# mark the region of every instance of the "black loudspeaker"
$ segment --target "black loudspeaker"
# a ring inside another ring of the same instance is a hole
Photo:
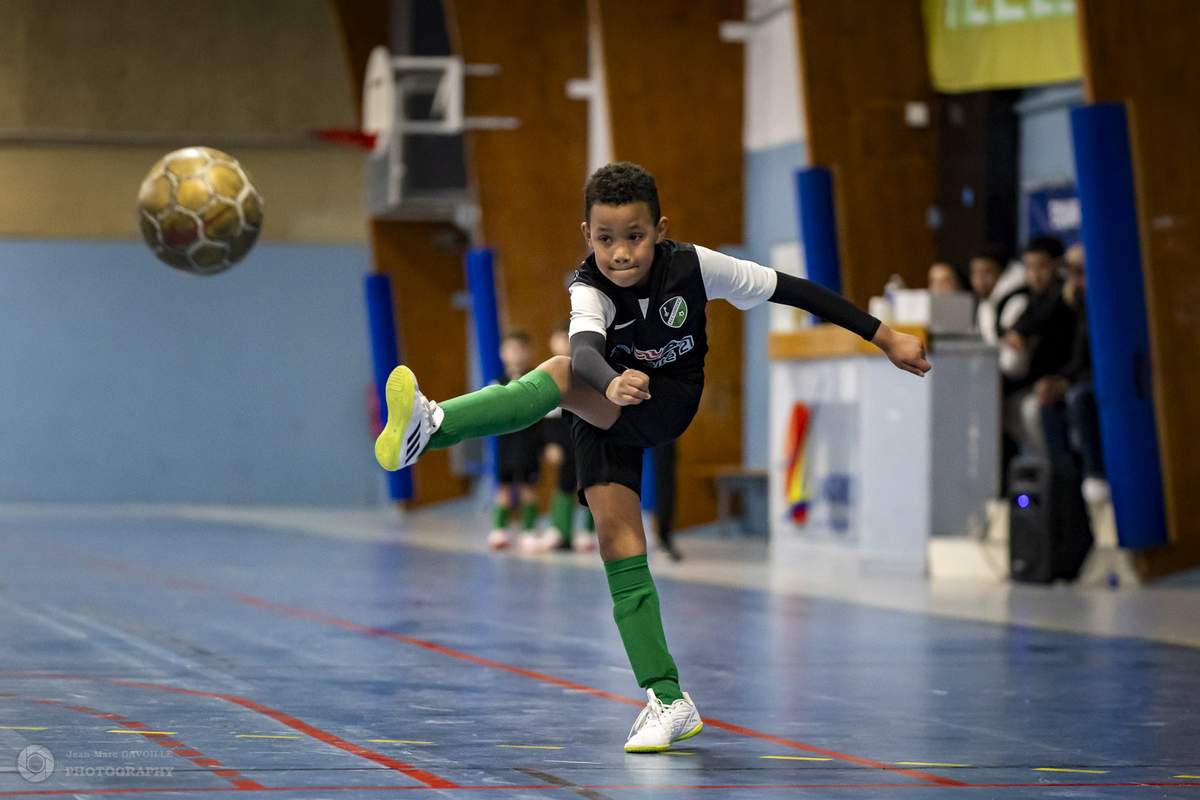
[[[1072,581],[1076,579],[1093,544],[1093,538],[1086,506],[1081,490],[1081,477],[1078,469],[1070,458],[1057,459],[1053,462],[1038,458],[1018,457],[1011,462],[1009,473],[1009,539],[1010,573],[1013,581],[1033,583],[1051,583],[1057,579]]]

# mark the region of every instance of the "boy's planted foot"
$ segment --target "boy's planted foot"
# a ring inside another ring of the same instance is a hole
[[[703,722],[689,695],[685,692],[683,698],[666,707],[656,696],[652,689],[647,689],[648,703],[634,722],[624,749],[629,753],[649,753],[666,751],[673,742],[686,740],[700,733],[703,728]]]
[[[415,462],[428,443],[431,435],[440,426],[444,413],[435,402],[429,400],[420,392],[415,376],[408,367],[401,365],[392,371],[386,383],[385,396],[387,411],[387,422],[384,429],[377,438],[375,448],[376,461],[386,470],[393,471],[410,466]]]
[[[497,528],[491,531],[487,538],[487,542],[490,549],[495,550],[500,550],[508,547],[510,540],[510,536],[506,530]]]

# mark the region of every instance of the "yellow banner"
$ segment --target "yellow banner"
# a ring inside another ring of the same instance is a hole
[[[1075,0],[924,0],[924,15],[928,46],[928,58],[934,87],[939,91],[956,92],[1019,87],[1078,80],[1081,74]]]

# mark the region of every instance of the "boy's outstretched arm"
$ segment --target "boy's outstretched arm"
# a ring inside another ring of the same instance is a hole
[[[769,301],[803,309],[855,333],[874,344],[899,368],[921,377],[931,369],[924,347],[917,337],[894,331],[879,320],[863,311],[843,297],[814,282],[781,272],[776,271],[776,288]]]
[[[803,309],[855,333],[879,347],[897,367],[922,377],[931,368],[920,340],[912,336],[896,332],[840,295],[816,283],[745,260],[695,245],[707,294],[710,300],[725,299],[739,309],[747,310],[764,301],[770,301]]]

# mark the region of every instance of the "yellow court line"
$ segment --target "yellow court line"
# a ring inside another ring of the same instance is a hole
[[[811,761],[809,762],[826,762],[831,761],[834,759],[822,757],[807,757],[795,756],[773,755],[760,756],[761,759],[780,760]]]
[[[429,741],[411,740],[389,739],[368,739],[367,741],[371,743],[394,743],[414,745],[431,745],[435,742]]]
[[[662,755],[687,756],[693,756],[697,754],[693,751],[673,751],[669,750],[667,751],[663,751]]]
[[[1034,771],[1046,772],[1067,773],[1098,774],[1108,774],[1108,770],[1074,769],[1075,768],[1034,768]]]
[[[532,749],[555,750],[560,750],[564,748],[561,746],[529,745],[500,744],[496,747],[510,749]]]
[[[9,730],[26,730],[39,731],[48,730],[48,727],[40,726],[18,726],[0,725],[0,729]]]
[[[1200,775],[1184,774],[1177,775],[1173,775],[1173,779],[1200,779]]]
[[[895,763],[896,765],[907,766],[930,767],[957,768],[964,768],[972,766],[968,764],[954,763],[924,762],[920,761],[901,761]]]
[[[118,734],[129,734],[153,736],[161,736],[176,735],[178,732],[170,731],[155,731],[141,730],[119,729],[112,729],[107,731],[107,733]]]
[[[288,740],[300,739],[301,737],[297,735],[268,735],[246,734],[236,734],[234,738],[263,739],[290,739]]]

